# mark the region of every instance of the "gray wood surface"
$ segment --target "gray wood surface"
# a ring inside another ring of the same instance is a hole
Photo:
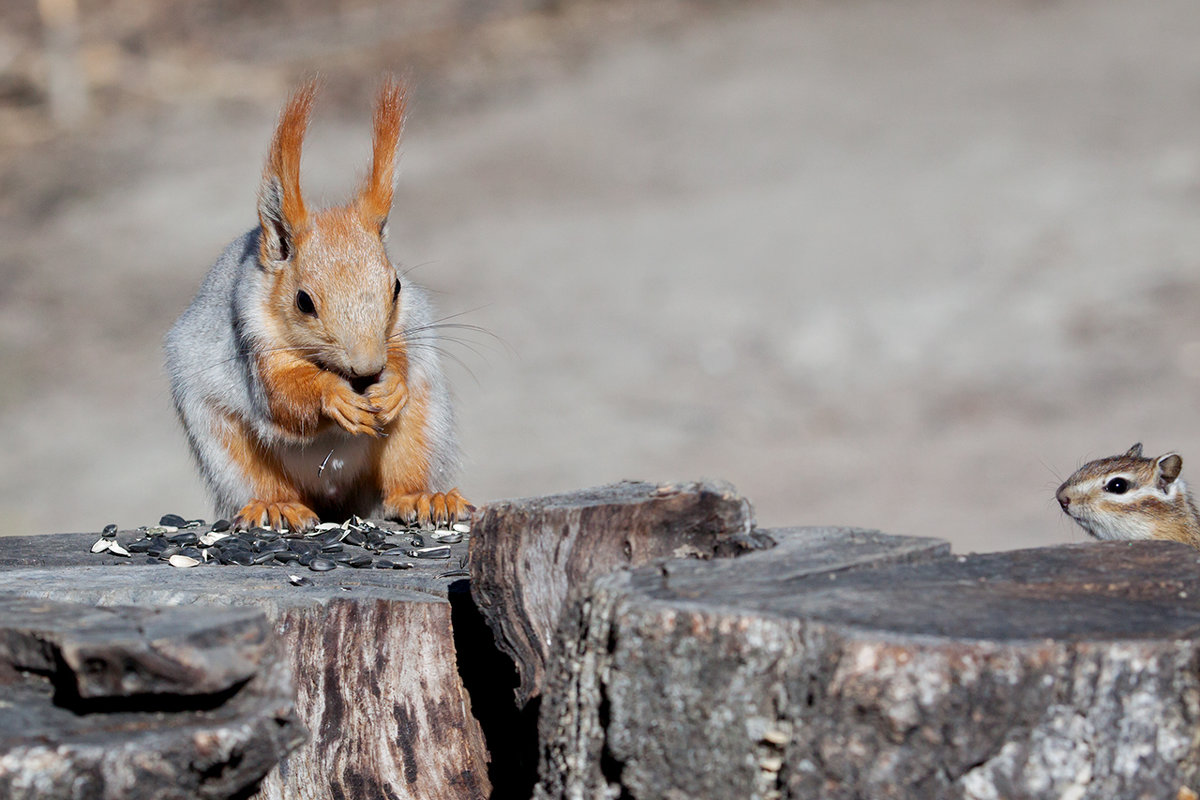
[[[1200,716],[1200,570],[1195,550],[1158,542],[1094,544],[956,557],[935,542],[834,529],[774,531],[779,547],[727,561],[679,562],[601,577],[564,618],[541,709],[542,760],[536,797],[709,798],[1075,798],[1194,798],[1200,764],[1196,723]]]
[[[429,798],[480,798],[488,796],[487,749],[457,669],[449,596],[467,549],[466,541],[452,546],[452,558],[418,563],[411,570],[341,569],[320,573],[299,566],[243,567],[208,564],[181,570],[142,556],[126,558],[88,552],[96,534],[0,538],[0,576],[3,590],[19,595],[100,606],[189,607],[198,619],[231,612],[230,606],[245,606],[263,613],[283,643],[286,663],[294,676],[297,714],[311,737],[268,774],[257,797],[267,800],[329,800],[358,797]],[[303,577],[310,585],[292,585],[287,576]],[[126,544],[135,534],[123,531],[117,538]]]
[[[279,640],[263,613],[247,608],[214,609],[201,617],[187,609],[112,607],[101,608],[0,594],[0,796],[9,800],[92,800],[229,798],[253,789],[284,755],[304,740],[304,730],[296,718],[290,674]]]
[[[471,593],[496,637],[498,647],[514,659],[521,682],[515,692],[520,707],[540,693],[547,659],[556,646],[554,633],[572,589],[586,587],[593,577],[621,568],[673,557],[710,558],[760,546],[751,535],[753,512],[749,502],[726,482],[667,484],[624,482],[557,495],[501,501],[488,505],[474,527],[470,553]]]

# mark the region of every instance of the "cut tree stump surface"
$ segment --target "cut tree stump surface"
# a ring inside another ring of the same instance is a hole
[[[487,751],[457,669],[449,593],[460,575],[438,576],[455,570],[466,556],[466,541],[453,545],[450,559],[423,561],[406,570],[340,568],[317,573],[297,565],[265,567],[203,565],[181,570],[139,555],[128,558],[88,552],[98,534],[0,538],[0,581],[6,591],[24,596],[99,605],[169,606],[204,605],[203,617],[226,611],[212,607],[249,606],[265,614],[282,640],[294,678],[297,714],[311,738],[266,777],[258,797],[293,800],[360,797],[429,798],[482,798],[488,796]],[[287,576],[301,576],[312,585],[292,586]],[[124,531],[116,538],[125,545],[138,535]]]
[[[1159,542],[1094,544],[956,557],[934,542],[834,529],[770,531],[778,547],[722,562],[675,561],[598,578],[564,616],[541,707],[539,798],[596,797],[899,798],[988,800],[1193,797],[1200,767],[1200,555],[1186,546]]]
[[[547,658],[555,647],[554,633],[572,590],[586,588],[593,578],[616,569],[674,557],[713,558],[763,546],[752,536],[753,512],[750,503],[725,482],[709,481],[674,484],[626,482],[549,496],[508,500],[489,504],[474,526],[469,558],[472,595],[496,637],[497,645],[513,659],[518,671],[517,704],[523,706],[540,693]]]
[[[295,716],[292,687],[280,644],[264,614],[245,608],[216,609],[201,618],[185,609],[93,608],[72,604],[0,594],[0,795],[9,800],[164,798],[228,798],[252,789],[305,735]]]

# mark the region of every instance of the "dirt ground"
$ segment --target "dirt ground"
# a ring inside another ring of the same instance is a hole
[[[304,157],[308,196],[336,202],[351,190],[366,161],[370,88],[382,67],[410,71],[415,86],[392,222],[392,254],[437,293],[440,309],[492,332],[448,345],[470,370],[451,364],[467,465],[460,484],[474,501],[544,493],[624,479],[727,478],[753,500],[761,525],[843,524],[950,539],[959,551],[1008,549],[1084,539],[1052,502],[1055,485],[1081,462],[1144,442],[1148,452],[1181,451],[1189,477],[1200,458],[1200,5],[1193,1],[1047,0],[852,2],[595,3],[489,21],[433,59],[366,46],[387,26],[280,28],[261,39],[297,43],[292,55],[226,50],[206,59],[181,45],[162,56],[155,91],[109,89],[83,128],[67,136],[9,135],[0,164],[0,532],[32,533],[147,524],[168,510],[195,517],[210,513],[170,406],[158,343],[224,244],[254,223],[254,194],[275,113],[291,80],[316,68],[329,78]]]

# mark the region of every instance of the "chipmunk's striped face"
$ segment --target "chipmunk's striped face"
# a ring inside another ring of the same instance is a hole
[[[1184,503],[1182,480],[1177,480],[1182,464],[1181,458],[1173,453],[1156,459],[1142,458],[1140,443],[1122,455],[1089,462],[1067,479],[1055,493],[1062,510],[1095,538],[1105,540],[1137,540],[1159,538],[1155,534],[1165,517],[1171,517]]]

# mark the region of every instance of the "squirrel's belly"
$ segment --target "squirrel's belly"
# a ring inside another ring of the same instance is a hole
[[[296,484],[310,495],[331,501],[341,499],[352,490],[368,463],[372,441],[368,437],[345,434],[338,431],[331,431],[318,436],[310,443],[302,446],[286,445],[280,448],[278,452],[282,466]]]

